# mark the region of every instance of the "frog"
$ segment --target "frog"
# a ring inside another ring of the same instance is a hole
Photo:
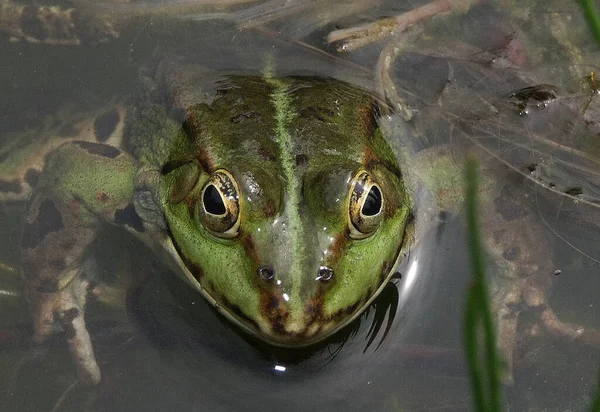
[[[119,225],[170,257],[181,276],[227,318],[243,330],[274,346],[305,346],[324,339],[354,320],[385,286],[402,249],[411,214],[410,200],[398,165],[376,123],[374,96],[341,81],[321,78],[229,76],[216,81],[214,75],[199,67],[166,59],[158,63],[153,84],[124,114],[124,107],[114,107],[91,121],[76,122],[41,139],[47,155],[30,157],[8,174],[8,164],[3,172],[5,193],[28,196],[21,243],[23,276],[38,343],[56,333],[63,333],[75,362],[81,383],[98,384],[100,375],[84,320],[85,301],[95,286],[84,270],[85,253],[103,224]],[[148,100],[148,96],[159,94],[161,101]]]
[[[84,317],[87,298],[95,293],[95,280],[86,270],[85,255],[101,225],[118,225],[151,246],[222,315],[246,333],[272,345],[293,348],[316,344],[348,325],[370,305],[393,276],[407,251],[418,242],[417,223],[425,219],[414,197],[422,183],[432,193],[439,211],[460,209],[464,190],[460,170],[466,147],[447,145],[412,152],[388,139],[382,129],[380,112],[385,103],[366,91],[339,80],[306,77],[236,76],[217,75],[198,65],[167,58],[160,61],[152,78],[142,78],[143,90],[132,102],[116,105],[46,130],[32,141],[34,150],[15,157],[22,139],[16,139],[9,156],[2,156],[2,200],[18,201],[28,199],[22,241],[23,272],[37,343],[57,333],[64,334],[81,382],[92,386],[102,379]],[[594,331],[560,321],[547,303],[554,269],[547,253],[552,248],[525,192],[516,188],[508,170],[485,168],[482,194],[484,227],[486,248],[501,274],[494,278],[494,304],[501,348],[505,356],[510,380],[519,314],[533,311],[549,334],[573,340],[593,340]],[[484,161],[494,156],[472,147]]]

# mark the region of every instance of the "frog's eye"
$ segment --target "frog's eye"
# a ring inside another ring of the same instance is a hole
[[[205,229],[216,236],[223,238],[232,238],[238,235],[240,222],[239,203],[239,190],[236,182],[232,175],[225,170],[221,169],[214,172],[211,177],[205,184],[202,190],[201,199],[197,207],[199,219]]]
[[[350,237],[354,239],[362,239],[368,237],[374,233],[378,227],[383,217],[383,196],[379,186],[367,171],[361,170],[354,177],[351,183],[349,201],[349,227]]]

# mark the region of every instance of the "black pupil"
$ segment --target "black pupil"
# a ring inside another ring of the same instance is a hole
[[[214,185],[210,184],[206,189],[203,196],[204,207],[207,212],[211,214],[218,215],[223,215],[226,211],[225,205],[217,189]]]
[[[382,203],[382,199],[380,190],[376,186],[372,186],[363,205],[362,210],[362,214],[366,216],[373,216],[379,213],[381,209]]]

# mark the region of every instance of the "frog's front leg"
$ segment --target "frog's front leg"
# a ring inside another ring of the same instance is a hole
[[[83,384],[97,384],[100,380],[100,375],[84,320],[84,309],[90,282],[82,268],[86,250],[94,239],[98,227],[104,222],[140,226],[142,221],[135,213],[132,203],[137,166],[137,162],[127,154],[112,146],[80,141],[63,144],[48,156],[43,172],[27,206],[21,246],[26,293],[33,319],[35,341],[40,342],[53,334],[64,333],[71,353],[77,365],[78,375]]]

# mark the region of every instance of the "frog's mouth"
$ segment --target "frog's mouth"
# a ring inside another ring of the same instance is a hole
[[[223,298],[216,299],[207,289],[202,286],[193,272],[193,266],[187,266],[183,259],[177,261],[181,273],[188,284],[201,293],[208,302],[222,315],[245,332],[257,339],[270,345],[283,348],[306,347],[323,341],[342,329],[353,321],[363,313],[379,295],[393,275],[393,270],[386,274],[375,292],[368,291],[361,299],[352,305],[330,314],[325,314],[322,307],[322,300],[318,294],[306,304],[303,311],[296,314],[289,309],[289,303],[280,291],[263,290],[260,298],[261,314],[260,319],[254,319],[246,315],[240,308]],[[168,247],[175,253],[180,256],[174,244],[169,241]]]

